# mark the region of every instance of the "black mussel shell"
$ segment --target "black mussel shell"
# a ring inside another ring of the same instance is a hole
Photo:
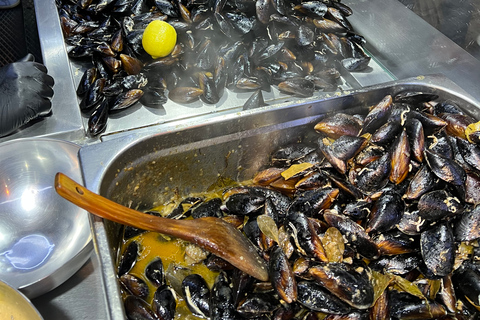
[[[347,239],[347,243],[355,248],[358,252],[361,255],[368,259],[374,259],[378,258],[379,254],[379,250],[377,246],[365,231],[364,228],[351,219],[345,216],[340,215],[330,211],[324,211],[324,217],[325,221],[331,226],[337,228],[345,237]]]
[[[269,273],[271,282],[273,287],[281,299],[288,303],[291,303],[297,299],[297,285],[296,280],[289,262],[286,256],[281,247],[275,246],[272,250],[270,255],[269,268]]]
[[[140,298],[145,299],[148,297],[150,291],[148,286],[146,282],[138,277],[131,274],[126,273],[119,277],[119,280],[123,287],[124,288],[131,294]]]
[[[233,291],[230,285],[230,282],[226,274],[222,272],[216,278],[213,286],[211,291],[210,304],[210,315],[212,319],[235,319],[235,315],[236,309],[233,303]]]
[[[118,264],[118,273],[117,271],[118,276],[128,273],[135,263],[138,256],[138,252],[139,248],[138,243],[135,241],[131,241],[122,254],[120,258],[120,262]]]
[[[351,266],[341,263],[330,263],[325,265],[311,267],[309,272],[314,278],[319,283],[326,289],[340,299],[355,308],[362,309],[367,309],[374,303],[374,288],[369,276],[370,271],[364,267],[359,267],[355,268]]]
[[[403,201],[398,193],[392,190],[383,193],[380,197],[375,203],[370,213],[366,228],[366,233],[375,232],[382,233],[389,230],[393,229],[400,220],[404,212],[404,208],[405,206]]]
[[[480,238],[480,206],[476,206],[473,210],[464,212],[462,216],[455,222],[454,233],[456,241],[471,241]]]
[[[443,223],[426,230],[421,233],[420,246],[422,256],[425,264],[429,271],[430,271],[437,276],[443,277],[451,273],[453,269],[455,257],[455,252],[456,248],[452,231],[448,224]]]
[[[162,259],[158,258],[149,263],[145,269],[145,276],[154,286],[159,287],[165,284],[165,276],[163,264]]]
[[[428,150],[425,150],[426,158],[428,165],[434,174],[441,179],[445,181],[454,185],[463,185],[465,181],[466,175],[464,170],[455,160],[441,156]]]
[[[350,312],[352,308],[346,303],[341,300],[320,285],[314,282],[306,281],[302,281],[298,283],[297,291],[298,289],[298,302],[309,309],[320,312],[331,314],[344,314]]]
[[[210,314],[210,305],[209,301],[210,295],[210,291],[208,286],[206,282],[202,276],[198,274],[189,274],[182,282],[182,293],[189,309],[194,315],[202,317],[208,317]]]
[[[128,318],[132,319],[158,320],[157,316],[146,301],[136,296],[130,295],[125,298],[124,303],[125,312]]]
[[[429,192],[422,195],[418,202],[417,208],[418,206],[419,215],[423,218],[430,221],[435,221],[446,218],[456,215],[460,215],[463,211],[463,206],[461,200],[444,190],[435,190]]]
[[[152,302],[152,308],[157,316],[162,320],[172,320],[175,318],[176,304],[175,296],[172,289],[165,285],[158,287],[154,294]]]

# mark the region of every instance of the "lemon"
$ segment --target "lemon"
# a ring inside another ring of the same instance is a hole
[[[175,28],[168,23],[164,21],[158,20],[154,20],[148,24],[144,31],[142,40],[142,44],[145,51],[153,57],[154,59],[167,56],[171,53],[176,44],[177,34]]]

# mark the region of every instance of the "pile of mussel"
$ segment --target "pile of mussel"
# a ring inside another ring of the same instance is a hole
[[[250,0],[56,0],[69,57],[73,59],[91,61],[91,66],[86,69],[77,89],[81,111],[89,117],[88,132],[91,136],[96,136],[105,130],[109,113],[114,113],[129,107],[139,101],[146,107],[159,108],[169,99],[182,105],[200,99],[206,104],[217,104],[225,90],[254,92],[242,107],[249,109],[265,105],[261,90],[270,92],[272,84],[283,92],[303,97],[313,96],[315,90],[334,90],[338,84],[340,76],[339,67],[353,72],[367,69],[370,58],[363,50],[365,39],[354,31],[347,18],[353,11],[338,0],[306,1]],[[169,56],[153,60],[142,48],[142,36],[145,28],[153,19],[166,21],[176,28],[178,36],[177,45]]]
[[[118,272],[128,319],[174,319],[176,302],[183,300],[193,314],[201,318],[230,319],[478,319],[480,307],[480,274],[478,239],[480,235],[480,147],[480,125],[451,101],[439,101],[435,94],[416,92],[402,92],[393,96],[387,95],[363,114],[338,113],[325,115],[314,127],[318,135],[318,144],[300,142],[280,148],[271,155],[271,163],[255,175],[251,184],[229,187],[218,197],[189,196],[169,210],[155,210],[148,212],[179,219],[217,216],[235,224],[256,247],[269,266],[269,282],[262,282],[247,275],[211,254],[186,250],[192,265],[203,265],[216,272],[214,283],[208,284],[201,272],[188,272],[188,267],[163,266],[161,259],[152,258],[139,274],[134,275],[130,270],[145,252],[154,250],[139,240],[142,230],[126,227],[118,267]]]

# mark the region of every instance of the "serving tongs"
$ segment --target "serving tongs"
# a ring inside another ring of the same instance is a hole
[[[126,207],[90,191],[62,173],[57,173],[55,177],[55,188],[57,193],[67,200],[93,214],[112,221],[144,230],[157,232],[189,241],[229,262],[234,266],[248,274],[262,281],[268,281],[268,271],[264,260],[260,257],[252,243],[237,229],[229,223],[219,218],[213,217],[206,217],[189,220],[177,220],[150,215]]]

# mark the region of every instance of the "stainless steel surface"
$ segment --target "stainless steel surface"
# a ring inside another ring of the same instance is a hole
[[[315,143],[318,136],[312,128],[317,121],[327,112],[361,107],[365,112],[369,106],[377,102],[387,94],[394,94],[406,90],[411,90],[436,93],[443,99],[452,100],[472,115],[478,118],[480,114],[480,104],[449,80],[440,77],[419,77],[358,90],[341,96],[328,98],[320,101],[304,101],[297,105],[286,104],[282,107],[268,108],[256,113],[244,112],[217,118],[208,123],[198,123],[182,128],[170,127],[161,132],[153,128],[146,129],[141,133],[107,141],[82,148],[79,153],[86,187],[117,202],[139,210],[148,209],[169,200],[174,193],[181,197],[193,192],[204,191],[220,177],[241,181],[252,178],[257,171],[269,160],[269,154],[280,146],[299,141]],[[113,319],[123,319],[122,305],[115,274],[114,263],[119,241],[119,224],[93,217],[95,239],[101,263],[105,288],[107,292],[109,313]]]
[[[369,85],[386,82],[392,79],[400,79],[434,73],[442,73],[465,89],[478,100],[480,95],[478,88],[480,74],[478,62],[473,61],[471,56],[456,47],[452,48],[453,43],[395,0],[342,0],[356,11],[349,19],[356,30],[367,38],[367,47],[379,64],[388,75],[387,79],[376,79],[369,74],[359,74],[354,83]],[[97,262],[97,256],[95,252],[89,261],[71,278],[54,290],[38,298],[33,301],[46,318],[77,319],[91,319],[93,312],[94,318],[109,319],[123,310],[117,305],[110,305],[105,301],[116,301],[114,296],[107,296],[117,285],[113,278],[103,281],[102,274],[111,270],[108,261],[101,263]],[[66,139],[89,145],[92,141],[86,140],[83,133],[83,121],[76,108],[71,107],[72,103],[76,106],[73,84],[63,83],[67,88],[64,101],[60,96],[62,91],[58,84],[74,77],[70,68],[65,68],[69,61],[64,53],[63,38],[56,23],[58,19],[53,0],[44,1],[35,0],[38,21],[43,50],[50,53],[43,56],[61,59],[45,62],[50,71],[55,68],[57,84],[55,88],[54,110],[65,110],[66,116],[58,121],[73,122],[76,126],[73,131],[65,130],[65,135],[74,137]],[[121,145],[124,149],[146,134],[162,134],[172,131],[178,131],[194,126],[207,125],[234,118],[240,108],[221,114],[217,112],[190,119],[177,120],[152,128],[143,128],[133,131],[104,136],[103,141],[118,139],[123,139]],[[24,135],[35,135],[52,131],[48,128],[41,128],[37,125],[31,129],[7,138],[12,139]],[[100,169],[88,168],[90,182],[95,186],[102,177],[91,176],[105,169],[105,164],[100,162]],[[101,243],[99,251],[109,250],[109,243]],[[427,45],[434,39],[435,45]],[[219,115],[218,119],[211,117]],[[99,229],[96,234],[102,234]],[[114,144],[121,144],[118,140]]]
[[[55,174],[60,171],[81,181],[81,173],[77,156],[80,147],[74,143],[53,139],[34,138],[36,139],[20,139],[0,144],[0,179],[1,183],[0,196],[0,279],[19,289],[31,299],[57,287],[77,271],[87,260],[93,248],[88,217],[86,212],[57,195],[53,187]]]
[[[366,47],[379,63],[397,79],[403,79],[420,75],[442,73],[475,98],[480,101],[480,62],[448,38],[419,17],[396,0],[344,0],[343,2],[351,7],[355,13],[349,19],[356,31],[365,36],[367,43]]]
[[[96,254],[94,252],[81,269],[64,283],[55,289],[32,300],[32,302],[45,319],[94,319],[103,320],[108,319],[106,312],[107,312],[104,290],[104,286],[102,285],[101,270]]]
[[[83,130],[88,128],[88,117],[80,114],[76,95],[74,91],[89,63],[68,60],[57,11],[53,0],[41,1],[37,0],[36,4],[41,45],[43,49],[46,64],[56,81],[55,94],[61,94],[63,110],[67,110],[73,116],[70,120],[82,125]],[[132,107],[109,117],[106,131],[101,135],[105,136],[138,128],[175,121],[183,119],[188,120],[201,116],[213,117],[222,114],[234,112],[241,109],[246,100],[251,96],[252,92],[245,92],[237,93],[225,89],[225,93],[216,105],[206,104],[200,101],[184,105],[178,104],[170,100],[161,108],[150,108],[143,106],[139,103]],[[394,79],[380,66],[375,61],[371,61],[370,66],[367,72],[349,73],[345,70],[339,90],[349,90],[377,83],[390,81]],[[292,101],[296,99],[273,88],[271,92],[263,92],[265,101],[270,104],[280,103],[287,100]],[[318,98],[326,94],[318,91]],[[87,139],[87,143],[98,139]],[[47,30],[53,30],[52,34]]]
[[[25,320],[42,320],[43,318],[35,307],[27,297],[19,291],[6,283],[0,280],[0,319]]]
[[[61,29],[58,20],[58,16],[53,18],[52,13],[56,13],[56,9],[54,1],[35,1],[35,7],[39,34],[43,55],[43,59],[49,73],[55,79],[54,91],[54,95],[52,99],[52,115],[33,122],[15,133],[6,137],[0,138],[0,142],[21,138],[30,137],[46,137],[57,138],[72,141],[78,140],[84,137],[83,127],[80,113],[76,101],[71,97],[75,97],[75,91],[73,87],[73,82],[70,69],[65,67],[68,62],[68,58],[63,43],[58,39],[63,39]]]

